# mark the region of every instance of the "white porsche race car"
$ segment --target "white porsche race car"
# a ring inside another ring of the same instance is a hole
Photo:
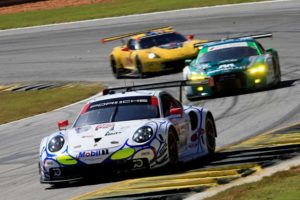
[[[52,184],[80,179],[96,170],[98,174],[114,171],[145,169],[151,169],[161,167],[169,163],[174,165],[178,162],[186,162],[202,156],[214,153],[216,144],[215,139],[217,133],[213,116],[211,112],[204,108],[191,106],[184,106],[167,92],[160,90],[137,90],[127,88],[125,92],[108,94],[99,97],[87,103],[83,108],[78,117],[70,128],[64,129],[68,125],[68,121],[59,122],[59,131],[49,136],[42,139],[40,147],[39,167],[41,183],[48,183]]]

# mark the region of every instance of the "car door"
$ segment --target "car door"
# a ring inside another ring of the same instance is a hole
[[[124,67],[128,67],[130,68],[134,67],[135,63],[134,60],[136,53],[136,48],[135,50],[136,42],[134,39],[130,39],[127,44],[122,50],[121,57],[120,55],[121,62]]]
[[[183,111],[183,107],[182,104],[169,94],[167,93],[161,93],[160,97],[162,104],[162,111],[163,117],[169,120],[174,125],[179,137],[179,150],[186,146],[188,141],[189,126],[190,124],[187,117]],[[182,116],[178,115],[171,115],[169,111],[173,108],[181,108],[182,110]]]

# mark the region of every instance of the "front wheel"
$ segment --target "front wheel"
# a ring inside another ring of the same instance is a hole
[[[138,75],[139,78],[143,78],[144,76],[143,67],[141,62],[138,57],[136,60],[136,67]]]
[[[206,143],[207,149],[209,154],[213,154],[215,151],[216,146],[216,142],[215,138],[217,134],[215,125],[214,120],[211,114],[208,114],[207,118],[206,119]]]
[[[111,66],[114,77],[117,79],[121,78],[120,70],[117,68],[116,62],[113,56],[111,59]]]

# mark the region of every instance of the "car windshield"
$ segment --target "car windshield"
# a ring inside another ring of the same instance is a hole
[[[210,51],[209,47],[207,52],[202,54],[200,53],[198,57],[197,62],[199,64],[211,62],[216,62],[226,60],[238,59],[240,58],[258,55],[258,54],[257,50],[251,47],[245,46],[239,46],[235,47],[225,48],[220,48],[212,49],[212,47]]]
[[[86,110],[82,112],[76,121],[74,126],[79,127],[85,125],[90,125],[103,123],[134,120],[142,119],[159,118],[159,113],[157,101],[155,97],[142,96],[136,97],[118,98],[100,101],[95,102],[87,105]],[[154,97],[155,101],[152,101]]]
[[[186,38],[183,36],[177,33],[167,33],[165,34],[161,34],[150,36],[144,37],[146,38],[141,38],[140,43],[140,47],[141,49],[145,49],[150,48],[154,46],[159,46],[171,43],[181,43],[186,41]]]

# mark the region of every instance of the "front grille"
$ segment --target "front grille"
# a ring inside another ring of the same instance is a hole
[[[144,159],[122,160],[115,161],[112,163],[94,164],[90,165],[74,166],[69,166],[57,168],[54,168],[50,169],[50,180],[53,181],[72,179],[82,177],[86,177],[93,176],[97,175],[102,176],[106,173],[111,173],[121,171],[131,171],[145,169],[149,169],[149,163],[148,159],[142,158]]]
[[[246,83],[246,75],[242,73],[228,73],[230,74],[225,74],[214,76],[214,80],[218,91],[225,91],[235,89],[241,89],[245,87]]]

